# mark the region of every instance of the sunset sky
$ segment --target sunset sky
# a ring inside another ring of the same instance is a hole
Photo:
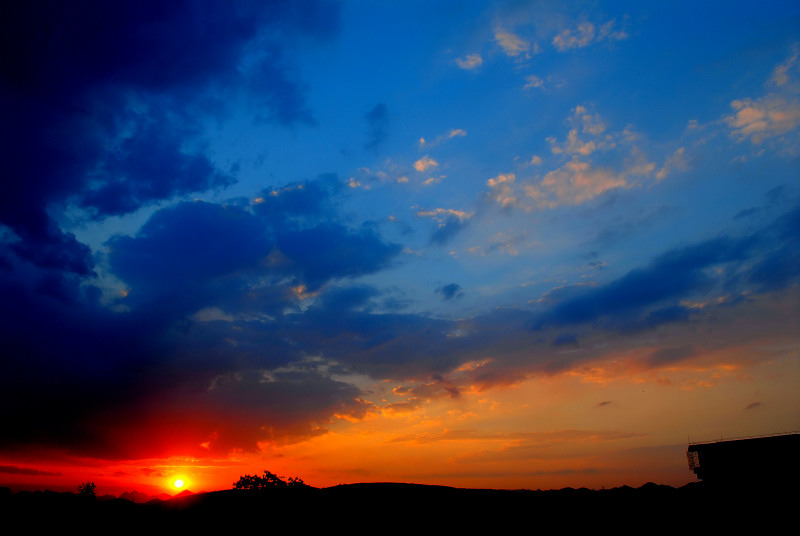
[[[0,149],[3,165],[0,206],[0,485],[20,489],[72,489],[92,479],[100,492],[176,493],[175,478],[194,491],[230,488],[239,475],[269,471],[316,486],[383,481],[500,488],[606,487],[654,482],[679,486],[695,479],[685,460],[686,442],[800,431],[800,2],[725,2],[206,1],[129,1],[3,2],[0,11]]]

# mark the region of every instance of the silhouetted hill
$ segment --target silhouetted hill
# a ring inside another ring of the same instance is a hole
[[[411,484],[385,483],[341,485],[322,489],[310,487],[274,489],[254,493],[234,490],[182,495],[166,500],[138,504],[122,498],[105,501],[92,500],[70,493],[38,492],[0,493],[0,512],[5,519],[34,520],[37,528],[79,526],[89,520],[104,532],[112,532],[121,527],[127,530],[159,527],[159,531],[200,529],[204,531],[277,530],[324,530],[333,528],[364,529],[396,532],[475,529],[484,528],[497,532],[519,530],[520,524],[528,530],[554,530],[563,531],[611,529],[616,533],[673,530],[687,531],[753,528],[762,531],[777,527],[793,513],[795,493],[784,494],[774,489],[711,489],[699,482],[677,488],[649,483],[639,488],[623,487],[603,490],[565,488],[550,491],[469,489]]]
[[[157,498],[157,497],[134,490],[132,491],[126,491],[119,495],[119,498],[142,504]]]

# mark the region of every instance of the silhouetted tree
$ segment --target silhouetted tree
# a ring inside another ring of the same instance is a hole
[[[264,471],[263,476],[253,475],[243,475],[238,481],[233,484],[234,489],[240,490],[255,491],[279,488],[283,488],[289,486],[286,482],[276,475],[268,471]]]
[[[290,477],[288,480],[288,486],[292,488],[301,488],[308,487],[301,478],[297,477]]]
[[[290,477],[287,482],[280,477],[268,471],[264,471],[263,476],[253,475],[245,475],[239,478],[239,480],[233,484],[233,488],[237,490],[254,491],[283,488],[304,488],[308,487],[300,477]]]
[[[93,481],[90,481],[81,483],[78,487],[78,493],[81,497],[94,498],[96,497],[96,486]]]

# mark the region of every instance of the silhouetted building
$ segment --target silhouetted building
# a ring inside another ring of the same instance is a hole
[[[690,469],[694,471],[698,478],[711,485],[775,485],[800,482],[800,433],[702,443],[690,443],[687,451],[687,455]]]

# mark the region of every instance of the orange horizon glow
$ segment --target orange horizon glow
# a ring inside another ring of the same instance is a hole
[[[222,456],[191,457],[183,456],[110,462],[82,458],[50,463],[0,459],[0,466],[35,466],[41,475],[4,474],[0,484],[15,488],[30,486],[71,491],[82,481],[95,480],[99,494],[137,491],[154,495],[229,489],[240,476],[268,470],[284,478],[299,477],[316,488],[359,482],[408,482],[473,488],[558,489],[565,487],[637,487],[647,482],[679,486],[697,480],[685,461],[686,442],[759,435],[793,431],[775,429],[782,423],[792,422],[791,408],[800,406],[800,397],[794,388],[800,381],[795,359],[776,359],[755,364],[733,359],[746,351],[714,352],[698,366],[675,366],[655,372],[626,365],[631,356],[623,356],[557,375],[532,377],[512,385],[485,390],[464,388],[460,397],[436,397],[398,411],[395,400],[374,401],[376,409],[361,419],[341,418],[327,424],[325,433],[287,444],[262,442],[258,451],[233,450]],[[742,384],[762,393],[760,405],[751,407],[752,395],[739,392]],[[388,386],[388,392],[406,395],[410,390]]]

